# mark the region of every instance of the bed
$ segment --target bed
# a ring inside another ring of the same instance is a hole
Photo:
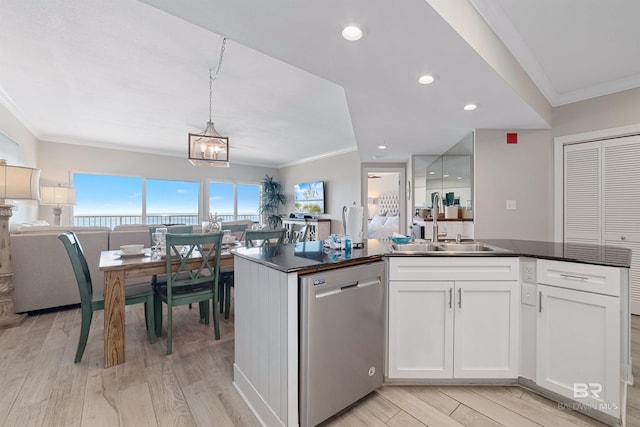
[[[368,223],[368,237],[372,239],[384,239],[390,237],[395,232],[399,232],[399,197],[397,193],[390,193],[388,194],[382,194],[378,196],[378,211]]]

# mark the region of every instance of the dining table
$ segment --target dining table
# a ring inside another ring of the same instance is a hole
[[[166,273],[166,258],[146,247],[143,253],[129,256],[124,254],[119,250],[109,250],[101,252],[99,268],[104,274],[104,368],[108,368],[125,362],[125,288],[127,279],[147,277],[151,280],[151,276]],[[225,245],[220,255],[220,267],[227,266],[233,266],[234,261],[233,256],[229,251],[234,245]],[[196,254],[190,258],[189,265],[197,269],[200,265],[201,257]],[[176,271],[180,263],[176,256],[172,271]]]

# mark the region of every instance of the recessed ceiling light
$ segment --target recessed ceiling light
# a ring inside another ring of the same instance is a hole
[[[357,26],[353,25],[351,25],[344,27],[344,28],[341,33],[344,39],[351,41],[356,41],[362,38],[363,34],[362,30]]]
[[[446,178],[450,176],[448,174],[444,174],[443,177]]]
[[[387,148],[387,146],[385,145],[380,145],[379,144],[378,149],[383,150]]]
[[[458,180],[464,179],[461,177],[457,177]]]
[[[436,173],[434,171],[430,171],[429,173],[430,175],[434,175]]]
[[[418,82],[421,84],[425,85],[433,83],[436,79],[436,76],[434,75],[424,75],[420,77],[419,76]]]
[[[477,107],[477,105],[475,104],[468,104],[463,107],[465,111],[471,111],[476,109]]]

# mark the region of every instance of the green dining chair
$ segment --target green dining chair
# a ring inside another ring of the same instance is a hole
[[[157,284],[154,289],[156,293],[155,306],[155,323],[157,336],[161,334],[162,328],[162,303],[167,304],[167,354],[172,354],[172,317],[173,307],[198,302],[201,308],[201,314],[205,324],[209,324],[210,312],[213,311],[215,339],[220,339],[218,312],[215,306],[218,300],[218,291],[219,271],[222,233],[186,234],[178,234],[168,233],[166,237],[167,247],[166,267],[167,281],[163,284]],[[188,261],[194,256],[202,256],[196,266],[189,266]],[[172,266],[173,262],[177,262],[177,270],[172,272]],[[214,310],[210,310],[210,302]]]
[[[228,230],[235,236],[238,241],[242,242],[244,239],[245,233],[248,227],[248,224],[229,224],[221,223],[221,230],[224,231]]]
[[[282,228],[283,229],[267,230],[247,230],[245,234],[245,247],[258,247],[272,245],[282,245],[284,241],[285,237],[286,229]]]
[[[308,230],[309,226],[306,224],[293,224],[290,231],[289,236],[289,242],[292,243],[305,242],[307,239]]]
[[[81,244],[74,232],[71,231],[58,235],[66,250],[72,266],[79,290],[81,309],[81,328],[78,345],[75,356],[74,363],[79,363],[85,350],[89,333],[93,312],[104,309],[104,298],[102,294],[94,293],[88,266]],[[150,343],[156,343],[154,307],[154,290],[148,283],[137,285],[130,285],[125,287],[125,305],[145,303],[145,317]]]
[[[181,225],[183,224],[175,225],[165,226],[161,224],[160,225],[149,226],[150,236],[150,240],[152,248],[154,244],[153,239],[153,234],[157,228],[166,228],[168,233],[193,233],[193,225]],[[166,284],[166,277],[163,273],[161,276],[153,275],[151,279],[151,285],[155,286],[159,284]],[[191,305],[188,306],[191,308]]]
[[[219,306],[220,313],[225,313],[225,319],[229,319],[229,304],[224,304],[221,302],[227,300],[225,297],[234,285],[234,266],[225,266],[220,269],[219,295],[220,307]],[[242,242],[245,237],[245,233],[248,227],[248,224],[225,224],[224,221],[221,225],[221,231],[230,231],[238,241]]]

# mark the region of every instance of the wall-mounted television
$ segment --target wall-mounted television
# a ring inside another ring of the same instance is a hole
[[[315,182],[303,183],[294,185],[294,212],[315,215],[325,213],[325,206],[324,181],[317,181]]]

